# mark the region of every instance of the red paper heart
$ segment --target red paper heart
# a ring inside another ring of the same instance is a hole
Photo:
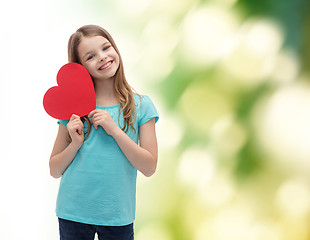
[[[45,94],[43,99],[43,103],[45,111],[51,116],[57,119],[65,120],[69,120],[73,113],[79,116],[84,116],[88,114],[96,108],[96,100],[94,86],[91,77],[86,69],[81,65],[77,63],[68,63],[61,67],[57,75],[57,82],[58,86],[51,87]]]

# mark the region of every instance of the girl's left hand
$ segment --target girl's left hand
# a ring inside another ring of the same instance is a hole
[[[93,117],[92,120],[95,129],[98,129],[98,126],[100,126],[104,128],[108,135],[112,135],[112,136],[120,129],[116,124],[110,115],[108,111],[99,109],[94,109],[96,110],[91,111],[88,116],[89,118]]]

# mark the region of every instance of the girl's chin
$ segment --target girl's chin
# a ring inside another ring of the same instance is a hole
[[[114,80],[115,75],[111,75],[113,76],[99,76],[94,78],[93,76],[93,80],[94,82],[105,81],[110,80]]]

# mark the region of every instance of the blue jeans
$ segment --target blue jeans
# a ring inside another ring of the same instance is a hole
[[[95,234],[97,232],[99,240],[134,240],[134,236],[133,223],[123,226],[102,226],[87,224],[76,222],[71,221],[59,218],[59,226],[60,240],[94,240]]]

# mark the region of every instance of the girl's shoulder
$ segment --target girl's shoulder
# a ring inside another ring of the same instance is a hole
[[[155,122],[157,122],[158,118],[158,113],[155,106],[152,101],[150,97],[146,95],[141,95],[134,93],[134,97],[136,108],[137,116],[139,120],[139,126],[143,124],[145,122],[154,117],[155,117]]]
[[[149,96],[145,95],[141,95],[136,93],[133,93],[135,104],[135,105],[137,109],[144,106],[151,104],[153,105],[152,101]]]

